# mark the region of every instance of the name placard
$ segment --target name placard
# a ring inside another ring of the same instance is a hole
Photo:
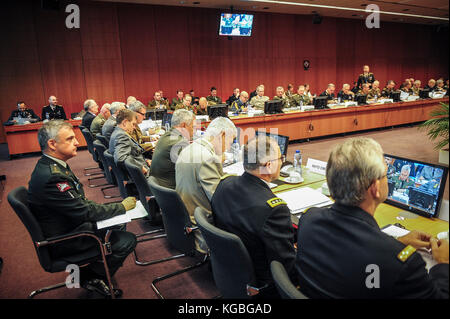
[[[326,174],[326,169],[327,163],[323,161],[316,160],[311,158],[308,158],[307,164],[306,167],[308,169],[312,172],[320,174],[325,176]]]

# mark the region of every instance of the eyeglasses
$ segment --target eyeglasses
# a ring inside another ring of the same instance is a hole
[[[262,166],[264,166],[268,163],[274,161],[282,160],[283,163],[285,160],[285,155],[283,155],[280,157],[275,159],[269,160]]]
[[[136,112],[142,115],[143,116],[147,115],[145,114],[147,113]]]

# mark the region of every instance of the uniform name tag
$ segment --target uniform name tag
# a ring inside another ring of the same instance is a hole
[[[57,185],[56,185],[60,192],[64,192],[72,188],[71,187],[67,182],[63,182],[61,183],[57,183]]]

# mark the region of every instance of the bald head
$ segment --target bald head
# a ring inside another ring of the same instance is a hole
[[[240,91],[240,97],[239,97],[241,101],[242,102],[244,103],[248,101],[249,97],[249,95],[246,91],[242,91],[241,93]]]
[[[49,104],[52,105],[56,105],[57,103],[57,98],[54,96],[50,96],[48,102],[49,100]]]

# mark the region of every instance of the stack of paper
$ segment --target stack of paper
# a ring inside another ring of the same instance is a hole
[[[105,220],[99,221],[97,223],[97,229],[107,228],[110,227],[117,225],[126,223],[131,222],[131,220],[145,217],[149,214],[148,213],[140,201],[138,200],[136,203],[136,207],[133,209],[128,211],[124,214],[113,217]]]
[[[277,193],[277,196],[282,199],[286,202],[292,214],[298,214],[302,212],[311,207],[320,207],[327,206],[333,204],[333,201],[319,191],[313,189],[309,187],[300,188],[281,193]]]
[[[245,171],[243,167],[243,162],[238,162],[231,165],[227,166],[223,168],[224,173],[228,174],[233,175],[241,176]]]

